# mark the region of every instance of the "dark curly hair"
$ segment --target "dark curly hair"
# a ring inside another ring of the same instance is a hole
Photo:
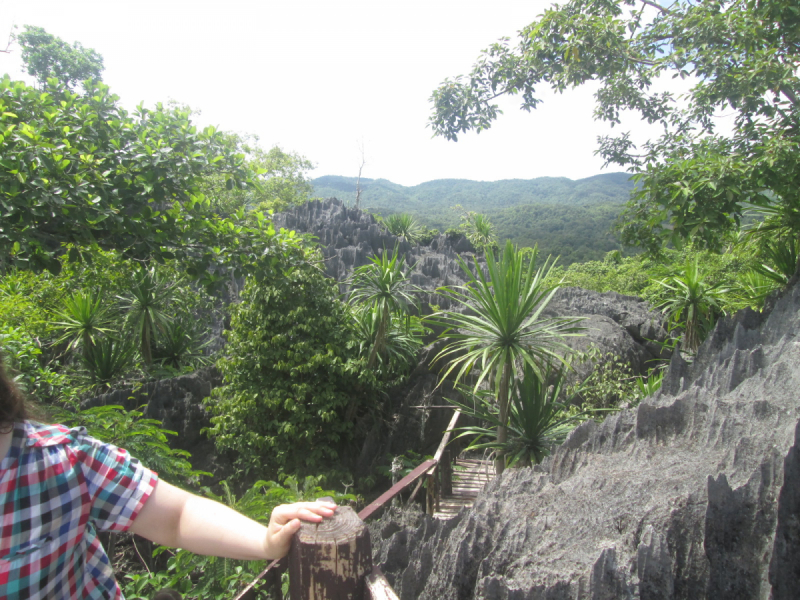
[[[0,350],[0,432],[6,433],[12,429],[15,422],[22,420],[28,417],[28,413],[24,396],[8,373],[4,364],[2,352]]]

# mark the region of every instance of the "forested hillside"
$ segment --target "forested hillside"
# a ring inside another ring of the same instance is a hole
[[[489,182],[462,180],[436,180],[409,187],[399,185],[383,179],[361,179],[361,207],[385,216],[393,213],[406,212],[412,214],[427,226],[443,231],[459,224],[460,214],[451,207],[459,205],[465,209],[486,214],[495,226],[499,241],[510,239],[523,247],[538,244],[542,253],[560,256],[562,264],[599,259],[608,251],[620,247],[609,231],[627,198],[633,186],[626,173],[611,173],[575,181],[565,178],[544,177],[531,180],[518,179]],[[336,197],[346,202],[353,202],[356,190],[356,179],[351,177],[325,176],[312,180],[315,195],[321,197]]]

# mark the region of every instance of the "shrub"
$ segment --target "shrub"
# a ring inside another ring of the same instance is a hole
[[[231,329],[228,333],[227,356],[217,363],[228,385],[218,389],[209,401],[213,426],[210,430],[220,451],[236,451],[238,466],[246,473],[256,473],[262,477],[292,473],[299,475],[329,470],[356,440],[354,420],[357,413],[378,395],[377,383],[365,360],[359,357],[357,339],[353,331],[346,305],[339,301],[335,284],[311,264],[293,269],[284,277],[259,284],[250,280],[242,293],[242,303],[232,307]]]

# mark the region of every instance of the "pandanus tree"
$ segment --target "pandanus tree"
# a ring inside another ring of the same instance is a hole
[[[684,329],[684,348],[690,352],[695,352],[699,347],[705,333],[713,324],[716,314],[722,311],[721,305],[723,297],[729,290],[721,284],[709,284],[696,258],[693,262],[688,260],[681,273],[659,282],[669,293],[669,297],[659,306],[669,319]]]
[[[379,356],[384,354],[390,333],[393,314],[408,314],[410,308],[415,302],[413,295],[414,289],[406,273],[404,258],[400,255],[397,246],[391,254],[384,250],[379,256],[371,257],[370,263],[356,269],[350,281],[351,288],[350,302],[370,308],[374,322],[369,329],[372,333],[372,344],[368,358],[368,367],[373,368],[377,363]]]
[[[389,232],[397,237],[401,237],[413,244],[418,242],[423,232],[422,227],[412,215],[404,213],[400,213],[390,215],[384,220],[384,224]]]
[[[142,269],[128,295],[119,297],[136,334],[143,360],[148,365],[153,362],[152,345],[155,337],[159,331],[163,332],[171,320],[166,311],[172,300],[175,283],[162,278],[155,268]]]
[[[550,275],[552,264],[548,259],[539,269],[535,269],[537,251],[526,257],[508,241],[498,261],[490,251],[486,255],[486,273],[477,264],[473,270],[459,257],[459,263],[467,279],[467,284],[459,288],[440,288],[439,292],[465,311],[448,310],[435,313],[429,320],[430,324],[447,327],[442,336],[450,341],[435,358],[445,363],[443,378],[453,375],[457,384],[475,372],[473,391],[477,393],[485,381],[494,381],[498,409],[497,441],[501,446],[507,442],[510,390],[517,370],[528,367],[544,381],[548,365],[564,361],[562,357],[568,350],[563,337],[579,334],[578,318],[546,317],[542,313],[559,287]],[[497,472],[502,472],[506,466],[501,447],[496,463]]]
[[[106,326],[108,322],[108,314],[101,295],[85,291],[79,291],[64,299],[63,309],[55,315],[59,320],[53,323],[54,327],[60,332],[60,336],[55,340],[56,345],[67,341],[69,350],[80,347],[85,357],[92,350],[100,337],[110,331]]]
[[[464,390],[470,399],[466,402],[454,402],[466,414],[478,419],[480,424],[459,428],[459,437],[469,437],[471,441],[468,449],[480,450],[487,449],[502,454],[507,465],[530,466],[540,463],[554,447],[562,443],[573,429],[587,418],[591,411],[571,412],[567,408],[573,400],[566,396],[566,376],[565,369],[549,365],[545,366],[544,379],[526,363],[522,379],[515,379],[509,403],[507,427],[509,431],[508,439],[500,442],[491,427],[499,428],[502,424],[496,403],[491,401],[491,395],[483,391],[474,394]]]

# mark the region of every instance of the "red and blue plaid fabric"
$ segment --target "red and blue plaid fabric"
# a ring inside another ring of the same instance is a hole
[[[33,600],[38,599],[121,599],[122,595],[105,552],[97,537],[97,531],[124,531],[129,528],[156,485],[157,475],[144,467],[124,450],[101,442],[87,435],[84,428],[69,429],[59,425],[49,426],[31,422],[15,423],[10,451],[0,464],[0,503],[3,507],[2,526],[0,530],[0,598]]]

